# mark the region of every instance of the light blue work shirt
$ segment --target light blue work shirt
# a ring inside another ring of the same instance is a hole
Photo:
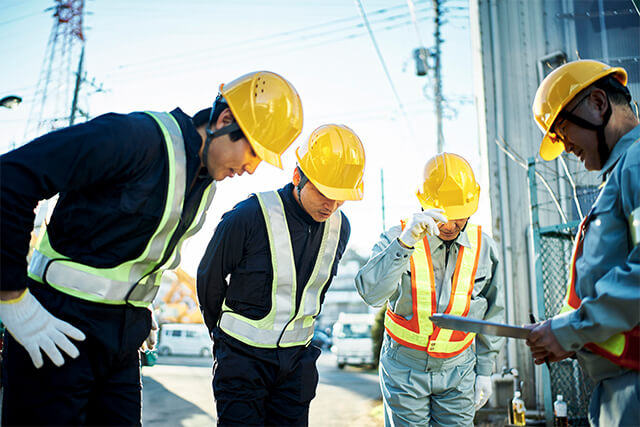
[[[410,266],[409,261],[414,249],[402,247],[397,239],[402,231],[400,226],[394,226],[382,234],[379,242],[374,246],[370,259],[357,274],[355,280],[356,289],[368,305],[379,307],[387,303],[395,313],[408,319],[412,317],[413,311]],[[482,233],[480,254],[471,298],[470,307],[467,317],[502,323],[504,322],[503,284],[498,252],[495,242],[486,234]],[[459,246],[472,247],[467,235],[463,230],[450,246],[448,257],[446,244],[439,237],[427,236],[431,254],[435,282],[438,313],[443,313],[449,304],[453,277],[455,270]],[[479,335],[475,339],[476,367],[476,375],[491,376],[495,359],[506,340],[502,337]],[[427,367],[434,370],[455,364],[454,358],[462,360],[468,359],[468,352],[474,350],[470,347],[459,355],[446,359],[429,357],[426,351],[415,350],[402,346],[413,357],[427,359]]]
[[[551,328],[558,341],[566,351],[576,351],[581,365],[595,381],[621,375],[627,370],[581,347],[588,343],[605,341],[614,334],[632,329],[640,323],[640,245],[632,245],[628,222],[632,211],[640,206],[640,124],[620,139],[614,147],[600,174],[607,177],[604,185],[589,214],[591,218],[585,231],[582,254],[576,261],[575,287],[577,296],[583,301],[577,310],[556,316],[552,319]]]

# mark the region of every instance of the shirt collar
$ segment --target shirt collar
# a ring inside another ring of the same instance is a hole
[[[294,186],[292,183],[288,183],[288,184],[281,188],[279,191],[284,203],[290,207],[290,209],[287,214],[291,213],[292,214],[306,223],[310,225],[316,224],[320,224],[311,217],[300,205],[296,200],[293,195]]]
[[[181,129],[182,134],[185,141],[185,152],[187,159],[187,166],[191,172],[191,170],[196,170],[198,179],[207,181],[205,182],[213,181],[213,179],[208,173],[206,167],[200,167],[201,161],[199,153],[202,143],[202,138],[193,124],[191,118],[178,107],[170,112],[177,121]]]
[[[632,144],[640,138],[640,123],[630,131],[621,137],[615,145],[611,151],[610,155],[607,161],[600,171],[598,175],[600,177],[602,177],[610,172],[621,157]]]

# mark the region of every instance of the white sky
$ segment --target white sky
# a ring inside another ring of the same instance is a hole
[[[343,209],[353,225],[350,246],[366,256],[382,230],[380,173],[384,169],[384,194],[387,228],[419,208],[415,193],[425,161],[436,153],[436,134],[430,77],[416,77],[412,51],[419,46],[419,37],[427,47],[434,45],[431,0],[414,0],[418,18],[416,32],[405,0],[361,0],[405,113],[400,108],[354,1],[338,0],[243,0],[225,1],[185,0],[180,2],[161,0],[88,0],[85,5],[85,69],[88,78],[107,91],[85,96],[80,106],[94,116],[111,111],[123,113],[140,110],[168,111],[179,105],[188,115],[212,104],[219,85],[248,72],[262,69],[277,72],[293,83],[302,98],[305,129],[284,157],[284,172],[263,163],[253,176],[238,177],[218,183],[218,190],[203,230],[184,245],[183,268],[192,275],[220,216],[252,192],[278,188],[290,181],[295,162],[294,151],[316,127],[328,123],[346,124],[360,136],[366,149],[365,200],[345,203]],[[0,153],[22,144],[53,22],[52,12],[44,10],[54,5],[54,0],[0,0],[0,57],[4,58],[0,74],[0,97],[15,94],[25,99],[16,110],[0,108]],[[467,0],[449,0],[442,30],[442,71],[444,96],[451,100],[467,99],[467,103],[451,102],[457,113],[444,121],[445,151],[462,154],[470,161],[479,179],[481,175],[475,109],[473,103],[473,76]],[[474,220],[489,230],[489,207],[485,197]]]

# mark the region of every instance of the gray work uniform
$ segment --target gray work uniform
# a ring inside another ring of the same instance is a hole
[[[640,245],[631,243],[628,220],[632,211],[640,206],[640,124],[618,140],[600,173],[607,176],[607,180],[589,214],[591,218],[585,231],[582,254],[576,261],[575,291],[582,302],[579,309],[553,317],[551,324],[552,331],[565,351],[575,351],[582,368],[598,383],[593,393],[589,411],[590,421],[593,425],[640,425],[640,372],[624,368],[582,347],[589,342],[603,342],[614,334],[632,329],[640,323]]]
[[[396,342],[385,331],[380,360],[380,380],[383,397],[386,426],[447,425],[453,426],[472,425],[474,412],[475,375],[489,376],[492,372],[495,359],[506,339],[500,337],[477,335],[475,344],[454,357],[442,358],[431,357],[427,352],[407,347]],[[396,314],[408,318],[412,316],[412,293],[409,261],[413,251],[400,245],[397,239],[401,232],[401,226],[394,226],[381,235],[381,240],[374,246],[371,257],[355,278],[356,289],[367,304],[378,307],[387,303]],[[497,322],[504,322],[503,285],[498,253],[495,242],[482,232],[481,247],[469,311],[467,317]],[[455,269],[459,246],[471,247],[467,234],[463,231],[448,248],[438,237],[427,236],[432,259],[437,301],[437,312],[443,313],[449,304],[452,280]]]

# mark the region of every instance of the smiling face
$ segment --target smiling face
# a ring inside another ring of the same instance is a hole
[[[573,154],[581,160],[588,171],[599,170],[603,167],[598,149],[598,136],[596,131],[582,127],[566,119],[559,117],[553,125],[554,132],[557,136],[564,144],[565,151]],[[594,89],[586,95],[579,96],[567,105],[564,110],[582,119],[594,124],[598,124],[602,123],[603,108],[606,107],[606,95],[601,89]]]
[[[462,219],[450,220],[445,223],[438,223],[438,228],[440,232],[439,238],[445,241],[450,241],[456,239],[466,224],[469,218],[464,218]]]
[[[326,197],[308,180],[300,192],[299,198],[298,195],[298,191],[295,186],[293,190],[294,196],[303,209],[317,222],[325,222],[339,207],[343,205],[344,201],[333,200]],[[294,186],[298,185],[300,181],[300,175],[297,167],[294,171],[293,182]]]

